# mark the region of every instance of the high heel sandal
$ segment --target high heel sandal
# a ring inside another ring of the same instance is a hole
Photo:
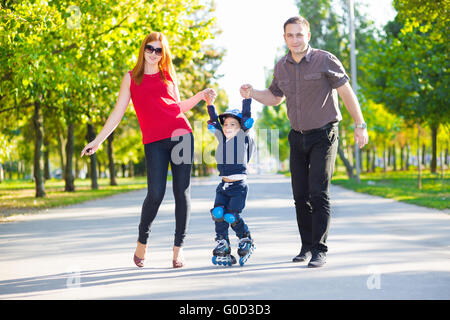
[[[180,268],[184,266],[182,261],[173,260],[172,262],[173,264],[173,268]]]
[[[172,260],[173,269],[174,268],[182,268],[184,265],[183,260],[183,255],[182,248],[177,246],[175,246],[173,247],[174,257],[176,251],[176,257],[178,257],[174,260]]]
[[[140,268],[144,267],[144,260],[146,259],[142,259],[138,257],[135,254],[133,259],[134,261],[134,262],[136,265],[137,266]]]

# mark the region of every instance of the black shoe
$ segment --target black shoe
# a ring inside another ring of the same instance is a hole
[[[314,250],[312,254],[312,257],[308,265],[308,268],[316,268],[324,266],[326,262],[326,253],[322,251],[318,251]]]
[[[311,251],[307,250],[303,251],[302,249],[299,254],[291,260],[294,262],[304,262],[309,259],[311,258]]]

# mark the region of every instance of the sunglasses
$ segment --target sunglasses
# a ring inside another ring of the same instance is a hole
[[[149,44],[148,44],[146,45],[145,46],[145,50],[147,50],[151,53],[155,52],[153,53],[157,54],[155,55],[162,56],[162,48],[156,48]]]

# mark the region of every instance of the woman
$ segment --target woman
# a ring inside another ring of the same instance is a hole
[[[170,162],[173,179],[173,189],[175,200],[175,210],[176,228],[172,262],[175,269],[183,266],[181,252],[190,215],[190,177],[193,155],[193,138],[191,126],[183,113],[189,110],[199,102],[205,99],[205,94],[213,90],[207,89],[202,91],[190,98],[180,102],[175,73],[171,58],[167,39],[162,33],[152,32],[142,42],[137,63],[133,70],[125,74],[122,81],[118,99],[114,108],[101,131],[93,141],[86,145],[81,154],[91,155],[96,152],[100,145],[118,125],[124,114],[131,98],[142,131],[147,171],[148,192],[142,207],[137,246],[134,256],[134,262],[139,267],[143,267],[145,258],[147,241],[152,223],[156,215],[165,193],[168,168]],[[188,161],[175,161],[171,155],[175,147],[180,143],[189,146],[181,151],[191,153],[182,155]]]

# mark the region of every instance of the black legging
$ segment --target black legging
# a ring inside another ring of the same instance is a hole
[[[173,190],[175,201],[175,220],[176,224],[174,245],[181,247],[183,244],[187,229],[190,213],[190,180],[194,149],[194,141],[192,132],[184,135],[172,138],[169,138],[145,144],[145,154],[147,170],[147,175],[148,191],[142,207],[141,218],[139,226],[139,236],[138,241],[143,244],[146,244],[151,230],[151,225],[156,216],[160,205],[164,197],[166,187],[168,168],[170,162],[173,180]]]

